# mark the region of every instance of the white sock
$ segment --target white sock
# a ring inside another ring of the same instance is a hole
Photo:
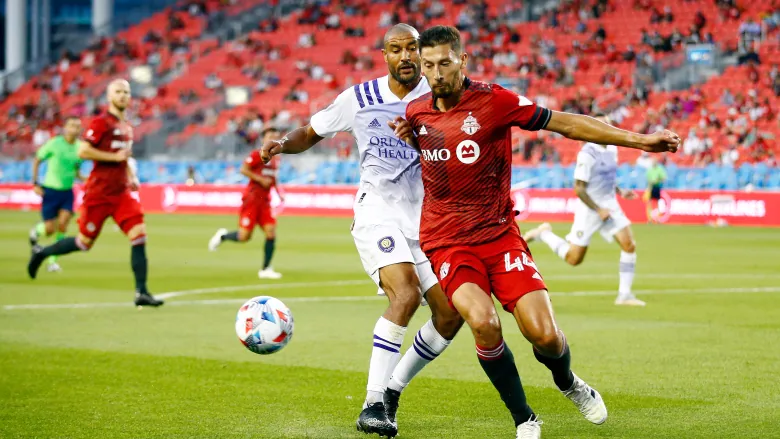
[[[632,296],[632,286],[635,274],[635,267],[637,258],[636,253],[628,253],[621,250],[619,270],[619,298],[627,298]]]
[[[437,332],[431,319],[416,333],[413,344],[406,352],[394,370],[388,388],[401,392],[418,373],[428,364],[440,355],[449,345],[451,341],[444,338]]]
[[[369,369],[367,389],[367,394],[365,405],[383,401],[384,393],[392,373],[399,361],[400,357],[400,350],[407,328],[397,325],[381,316],[375,325],[373,339],[373,346]]]
[[[558,236],[551,231],[545,229],[539,236],[540,239],[551,248],[552,251],[557,254],[560,259],[565,260],[568,252],[571,246],[566,240]]]

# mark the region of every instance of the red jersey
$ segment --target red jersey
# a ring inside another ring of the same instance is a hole
[[[98,150],[109,152],[116,152],[120,149],[132,149],[133,137],[132,127],[126,121],[121,121],[111,113],[106,112],[92,119],[88,126],[85,136],[85,140]],[[128,190],[127,162],[110,162],[94,161],[94,167],[90,174],[85,186],[85,194],[89,196],[114,196],[119,195]]]
[[[272,179],[272,184],[268,188],[264,188],[258,183],[250,179],[244,192],[244,200],[251,199],[257,201],[270,201],[270,197],[271,187],[275,186],[278,169],[279,158],[274,156],[268,164],[264,164],[260,154],[260,150],[253,150],[250,154],[244,161],[252,172]]]
[[[460,102],[448,112],[441,112],[434,107],[434,101],[431,92],[409,103],[405,115],[416,134],[420,152],[424,190],[420,235],[422,249],[426,252],[442,247],[483,244],[497,239],[514,225],[513,204],[511,198],[511,128],[515,126],[533,131],[545,128],[552,114],[550,110],[538,106],[529,100],[497,85],[467,80]]]

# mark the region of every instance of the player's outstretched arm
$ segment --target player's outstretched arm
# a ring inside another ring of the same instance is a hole
[[[666,130],[647,135],[640,134],[620,129],[588,116],[552,111],[552,115],[545,129],[551,131],[556,132],[570,139],[591,142],[603,145],[615,145],[644,150],[648,152],[676,152],[680,143],[680,138],[676,133]]]
[[[297,154],[306,151],[324,138],[319,136],[310,125],[307,125],[296,129],[285,135],[282,139],[265,142],[261,149],[261,158],[267,164],[273,156],[280,154]]]
[[[122,162],[128,159],[131,153],[129,149],[120,149],[116,152],[108,152],[99,150],[86,141],[81,141],[78,150],[78,155],[81,159],[88,160],[110,162]]]
[[[254,181],[261,185],[265,189],[269,189],[274,181],[269,177],[264,176],[260,174],[253,172],[247,163],[243,163],[240,169],[241,174]]]

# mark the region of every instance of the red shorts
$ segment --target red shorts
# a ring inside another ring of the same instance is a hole
[[[144,223],[144,217],[139,200],[133,198],[131,193],[128,191],[113,197],[91,197],[85,195],[80,211],[80,216],[78,221],[80,233],[85,236],[93,240],[98,237],[105,221],[108,217],[112,217],[121,230],[126,234],[134,227]]]
[[[485,244],[470,246],[458,246],[441,248],[430,251],[428,255],[435,273],[437,273],[440,283],[452,306],[452,295],[464,283],[475,283],[488,294],[492,293],[499,301],[505,310],[511,313],[520,299],[526,294],[547,288],[533,260],[527,245],[520,235],[519,230],[514,228],[496,240]]]
[[[239,215],[239,226],[244,229],[252,230],[257,225],[264,227],[267,225],[276,225],[276,220],[273,211],[268,201],[251,201],[245,200],[242,205]]]

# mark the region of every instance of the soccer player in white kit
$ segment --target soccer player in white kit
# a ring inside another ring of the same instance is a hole
[[[395,136],[388,123],[405,115],[407,103],[431,91],[427,82],[421,75],[417,30],[407,24],[397,24],[385,34],[383,54],[388,67],[389,75],[350,87],[341,93],[330,106],[312,116],[310,124],[289,133],[280,140],[265,143],[260,154],[265,161],[280,153],[293,154],[305,151],[324,138],[346,131],[355,137],[360,153],[360,183],[354,206],[353,238],[365,270],[389,298],[389,306],[374,327],[366,399],[357,423],[358,430],[390,437],[397,435],[396,414],[400,393],[415,375],[446,348],[462,324],[462,319],[449,305],[428,260],[419,246],[419,229],[423,191],[419,154],[414,148]],[[433,317],[417,332],[412,346],[401,359],[400,350],[408,324],[424,297],[430,306]]]
[[[598,231],[608,243],[616,240],[621,249],[619,268],[619,282],[618,295],[615,301],[615,305],[644,306],[646,303],[636,298],[632,292],[636,261],[635,243],[630,226],[631,222],[624,213],[617,200],[617,194],[626,199],[634,199],[637,195],[632,191],[619,188],[617,182],[618,151],[616,146],[586,143],[578,153],[574,176],[574,188],[579,199],[570,233],[563,239],[552,232],[552,226],[547,222],[525,233],[524,238],[528,243],[539,239],[548,245],[555,254],[572,266],[576,266],[583,262],[592,235]],[[612,123],[607,116],[596,117],[607,123]]]

